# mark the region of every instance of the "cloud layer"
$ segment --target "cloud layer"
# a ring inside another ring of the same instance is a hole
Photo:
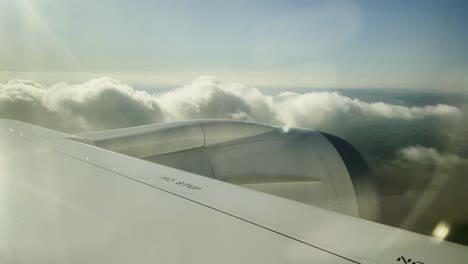
[[[161,94],[154,94],[137,90],[126,84],[110,78],[93,79],[81,84],[60,83],[50,87],[44,87],[32,81],[13,80],[5,84],[0,84],[0,117],[16,119],[71,133],[76,133],[117,128],[153,123],[205,118],[222,118],[255,121],[269,124],[311,128],[336,134],[349,140],[368,155],[372,160],[375,152],[390,158],[399,148],[417,144],[440,148],[445,146],[457,136],[452,133],[465,115],[458,107],[440,104],[418,107],[410,107],[379,102],[367,102],[347,97],[337,92],[315,92],[302,94],[289,92],[285,92],[275,95],[268,95],[255,88],[240,84],[226,84],[210,76],[202,76],[186,86]]]
[[[226,84],[210,76],[203,76],[185,86],[157,96],[144,91],[139,91],[119,81],[108,78],[94,79],[82,84],[71,84],[61,83],[47,88],[31,81],[13,80],[4,85],[0,83],[0,104],[2,116],[9,116],[41,123],[51,116],[42,116],[29,111],[38,110],[59,117],[64,117],[82,120],[76,124],[67,126],[69,132],[112,128],[151,122],[162,122],[198,118],[233,118],[289,126],[320,127],[327,123],[333,123],[338,119],[356,120],[367,119],[378,119],[419,120],[426,118],[433,118],[454,120],[461,117],[461,111],[456,107],[445,105],[436,105],[421,107],[406,107],[378,102],[368,103],[346,97],[336,92],[318,92],[302,94],[287,92],[273,96],[264,94],[255,88],[239,84]],[[11,109],[19,110],[18,106],[30,106],[20,111],[11,111]],[[102,117],[103,124],[96,124],[95,119]]]
[[[281,126],[304,127],[325,131],[345,138],[360,150],[373,168],[383,198],[386,223],[399,226],[430,235],[432,227],[440,220],[468,223],[468,219],[460,218],[456,212],[468,212],[459,202],[457,208],[448,206],[463,198],[463,182],[468,183],[466,176],[468,151],[468,114],[467,107],[441,104],[416,107],[354,99],[337,92],[316,92],[302,93],[284,92],[273,95],[265,94],[258,89],[241,84],[224,83],[211,76],[202,76],[186,86],[158,94],[137,90],[126,84],[110,78],[99,78],[80,84],[59,83],[49,88],[31,81],[13,80],[5,84],[0,84],[0,118],[11,118],[70,133],[77,133],[163,122],[208,118],[221,118],[245,120]],[[430,207],[419,205],[420,201],[432,202],[439,194],[444,196]],[[427,188],[436,188],[437,192],[428,196]],[[427,208],[438,208],[439,214],[430,213]]]
[[[386,222],[391,225],[397,226],[417,232],[430,235],[440,222],[448,223],[450,230],[448,240],[468,245],[467,235],[468,219],[468,206],[464,202],[466,198],[466,187],[468,183],[468,159],[449,152],[442,152],[432,148],[417,145],[409,146],[398,151],[395,160],[387,163],[378,169],[379,184]]]

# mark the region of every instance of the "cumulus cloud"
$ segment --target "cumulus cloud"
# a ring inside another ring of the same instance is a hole
[[[162,113],[154,97],[143,91],[138,91],[127,85],[115,80],[107,78],[100,78],[81,84],[70,85],[65,83],[60,83],[51,87],[46,88],[36,83],[29,81],[13,80],[4,85],[0,85],[0,117],[16,119],[71,133],[86,131],[99,130],[158,122],[161,120]]]
[[[401,148],[395,155],[395,159],[380,168],[378,177],[380,177],[379,184],[384,211],[386,224],[397,226],[417,232],[430,235],[436,226],[442,222],[446,223],[450,228],[449,240],[456,242],[467,244],[466,235],[466,229],[468,225],[468,206],[463,202],[466,198],[466,187],[468,183],[468,159],[453,153],[419,145]]]
[[[266,95],[255,88],[240,84],[226,84],[210,76],[202,76],[187,85],[169,92],[156,95],[143,91],[139,91],[119,81],[108,78],[94,79],[82,84],[72,84],[60,83],[51,87],[44,87],[31,81],[13,80],[0,87],[0,99],[1,115],[40,123],[51,116],[31,113],[32,109],[62,118],[62,122],[75,122],[75,125],[66,125],[65,129],[77,131],[103,129],[148,123],[200,118],[230,118],[248,120],[280,125],[312,127],[322,127],[326,124],[344,120],[381,119],[414,120],[433,118],[454,120],[461,116],[460,109],[446,105],[437,105],[421,107],[408,107],[377,102],[369,103],[346,97],[336,92],[318,92],[302,94],[287,92],[276,95]],[[19,111],[11,111],[11,109],[19,110],[18,106],[24,106],[29,103],[29,108]],[[54,123],[45,122],[54,127]]]
[[[460,156],[455,153],[447,151],[440,151],[434,148],[418,145],[413,145],[397,150],[393,160],[387,160],[378,170],[382,189],[382,193],[390,195],[398,195],[404,193],[409,190],[412,191],[422,191],[427,190],[429,186],[434,179],[439,179],[449,177],[461,179],[466,177],[458,174],[465,174],[467,170],[461,168],[468,167],[468,159]]]
[[[430,148],[419,145],[415,146],[410,146],[402,149],[397,152],[397,158],[396,162],[405,166],[408,166],[408,164],[414,164],[414,163],[433,166],[444,167],[448,169],[453,169],[455,165],[461,164],[467,162],[457,155],[452,153],[441,153],[437,150],[433,148]]]
[[[225,83],[211,76],[203,76],[184,86],[161,94],[154,94],[138,90],[120,81],[105,77],[78,84],[59,83],[48,88],[31,81],[13,80],[0,86],[0,117],[16,119],[71,133],[76,133],[125,127],[153,123],[205,118],[238,119],[270,124],[311,128],[332,133],[346,138],[358,147],[372,163],[387,158],[391,158],[397,150],[406,146],[419,144],[442,149],[456,138],[460,138],[462,133],[454,134],[452,127],[456,126],[466,116],[458,107],[440,104],[417,107],[404,106],[380,102],[367,102],[347,97],[337,92],[319,92],[301,93],[285,92],[274,95],[265,94],[258,89],[241,84]]]
[[[466,176],[468,149],[467,133],[468,107],[440,104],[421,106],[408,106],[376,101],[372,102],[351,98],[337,92],[315,92],[303,93],[285,92],[273,95],[264,93],[256,88],[241,84],[225,83],[211,76],[203,76],[186,85],[167,92],[156,94],[138,90],[120,81],[109,78],[94,79],[80,84],[59,83],[50,87],[46,87],[32,81],[13,80],[5,84],[0,84],[0,118],[11,118],[70,133],[77,133],[180,120],[210,118],[247,120],[281,126],[304,127],[325,131],[345,138],[360,150],[373,168],[384,205],[385,223],[403,227],[429,235],[432,227],[440,220],[467,221],[456,217],[456,212],[468,212],[465,207],[448,210],[447,204],[457,203],[457,199],[463,199],[463,182],[468,183]],[[450,198],[442,198],[430,208],[437,208],[440,213],[434,214],[421,209],[415,210],[423,196],[426,201],[434,201],[426,197],[425,191],[436,183],[439,184],[437,195],[444,193]],[[416,221],[412,212],[418,212],[419,219],[430,219],[423,222]],[[440,188],[441,182],[436,179],[446,179],[442,182],[449,188]],[[408,219],[403,224],[401,219]]]
[[[454,129],[467,117],[457,106],[440,104],[417,107],[399,105],[382,102],[367,102],[345,96],[337,92],[316,92],[302,93],[284,92],[272,95],[264,93],[256,88],[241,84],[225,83],[211,76],[203,76],[186,85],[164,93],[154,94],[136,89],[120,81],[105,77],[78,84],[60,83],[50,87],[46,87],[31,81],[13,80],[5,84],[0,84],[0,117],[16,119],[70,133],[77,133],[163,122],[205,118],[234,119],[294,127],[303,127],[326,131],[345,138],[358,147],[372,164],[391,158],[397,150],[410,145],[423,145],[439,149],[447,148],[448,144],[464,137],[463,130]],[[463,141],[458,147],[467,143]]]
[[[346,138],[364,152],[368,159],[380,160],[384,157],[390,158],[399,149],[406,146],[420,144],[443,149],[455,136],[450,128],[459,123],[465,116],[458,107],[440,104],[417,107],[411,107],[380,102],[368,102],[347,97],[337,92],[312,92],[303,94],[290,92],[285,92],[274,95],[265,94],[258,89],[241,84],[225,83],[211,76],[203,76],[184,86],[161,94],[154,94],[136,89],[120,81],[105,77],[78,84],[60,83],[50,87],[45,87],[31,81],[13,80],[0,86],[0,117],[16,119],[71,133],[76,133],[125,127],[153,123],[205,118],[221,118],[253,121],[270,124],[303,127],[326,131]]]

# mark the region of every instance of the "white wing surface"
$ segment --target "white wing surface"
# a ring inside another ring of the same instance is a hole
[[[467,263],[468,251],[466,247],[329,211],[249,189],[131,157],[73,140],[74,136],[11,120],[0,120],[0,263],[169,263],[401,263]]]

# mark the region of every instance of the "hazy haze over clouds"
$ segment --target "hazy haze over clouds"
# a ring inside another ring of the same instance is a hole
[[[468,4],[462,0],[371,1],[359,0],[272,1],[268,0],[211,1],[149,0],[134,1],[128,0],[98,1],[84,0],[26,0],[16,1],[0,0],[0,82],[6,82],[13,78],[34,80],[49,84],[61,81],[84,82],[97,76],[108,76],[130,83],[180,86],[201,75],[209,73],[230,82],[237,81],[258,86],[308,87],[405,88],[468,90],[468,40],[466,11]]]

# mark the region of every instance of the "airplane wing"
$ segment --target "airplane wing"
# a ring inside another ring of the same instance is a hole
[[[466,247],[398,229],[234,185],[211,178],[164,166],[95,146],[82,138],[12,120],[0,120],[0,263],[231,263],[402,263],[406,264],[467,263],[468,251]]]

